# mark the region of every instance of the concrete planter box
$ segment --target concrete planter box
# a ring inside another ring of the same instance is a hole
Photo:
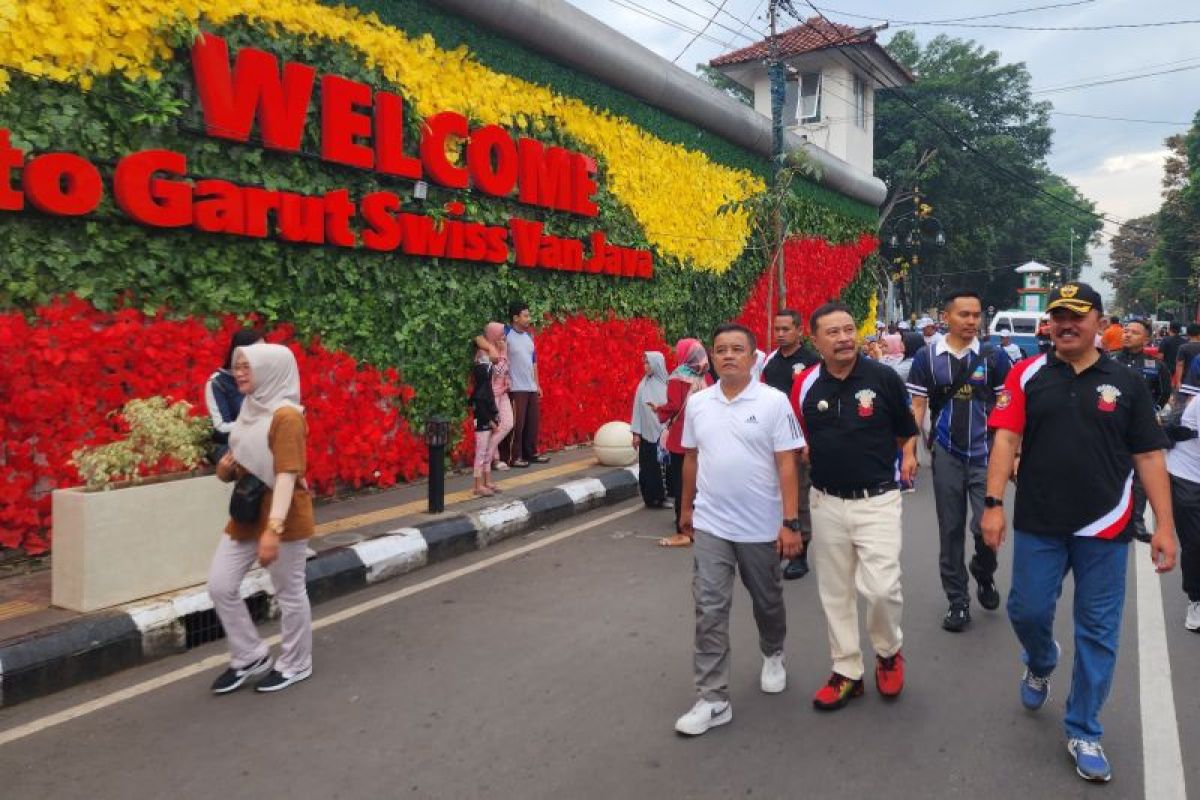
[[[85,613],[205,582],[211,559],[228,518],[228,504],[232,486],[210,475],[162,481],[90,493],[78,488],[55,490],[52,497],[53,518],[52,605]]]

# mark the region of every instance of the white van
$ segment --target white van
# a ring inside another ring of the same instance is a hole
[[[1012,341],[1023,349],[1026,354],[1036,354],[1038,350],[1036,337],[1039,324],[1044,314],[1039,312],[1020,310],[996,311],[990,322],[988,329],[992,343],[999,343],[999,331],[1005,329],[1012,332]]]

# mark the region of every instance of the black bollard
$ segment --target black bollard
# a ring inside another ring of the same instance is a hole
[[[425,438],[428,449],[429,476],[428,481],[428,514],[443,514],[445,507],[445,450],[449,437],[450,422],[436,415],[427,420],[425,431]]]

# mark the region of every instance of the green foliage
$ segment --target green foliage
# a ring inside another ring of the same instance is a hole
[[[943,287],[962,285],[981,291],[987,304],[1005,309],[1015,302],[1019,279],[1012,269],[1032,258],[1065,269],[1071,260],[1071,230],[1075,235],[1073,276],[1086,261],[1086,244],[1100,230],[1101,222],[1087,212],[1095,207],[1064,179],[1050,172],[1044,163],[1051,144],[1050,104],[1032,99],[1030,74],[1022,63],[1002,64],[999,52],[989,51],[972,41],[937,36],[922,47],[910,31],[901,31],[888,44],[889,52],[921,78],[904,92],[940,123],[976,146],[995,167],[965,149],[891,91],[876,96],[875,171],[892,189],[880,223],[884,236],[893,220],[912,211],[912,190],[919,186],[921,202],[930,204],[946,233],[948,244],[942,250],[921,253],[921,264],[913,273],[921,290],[913,305],[923,309]],[[1076,211],[1039,193],[1033,185],[1082,210]]]
[[[156,467],[165,460],[177,463],[185,469],[193,469],[202,462],[212,435],[212,421],[206,416],[191,416],[191,405],[183,401],[171,403],[163,397],[129,400],[119,412],[129,426],[129,435],[122,440],[102,445],[83,447],[73,452],[71,462],[77,468],[89,491],[111,488],[112,484],[123,481],[138,483],[145,471]]]
[[[28,214],[0,214],[0,308],[30,308],[72,291],[106,309],[121,299],[150,312],[165,306],[173,314],[261,313],[270,321],[292,321],[301,335],[319,335],[325,344],[380,366],[396,366],[417,394],[410,408],[416,424],[434,412],[456,417],[463,412],[468,340],[517,297],[529,303],[536,317],[580,313],[654,317],[669,338],[705,330],[737,314],[766,260],[753,245],[722,275],[698,271],[657,251],[652,281],[411,257],[406,255],[141,227],[127,220],[107,196],[95,214],[73,221]],[[614,245],[650,247],[635,217],[605,189],[606,162],[599,157],[599,218],[587,220],[432,186],[423,205],[411,199],[411,183],[298,156],[206,137],[196,105],[186,50],[180,49],[157,83],[131,82],[115,76],[100,78],[89,92],[17,74],[0,100],[0,126],[11,129],[16,147],[75,152],[94,160],[107,175],[118,157],[143,148],[167,148],[187,155],[189,174],[312,194],[345,187],[356,198],[381,189],[401,195],[407,208],[430,214],[451,199],[463,201],[470,220],[503,225],[510,216],[545,221],[547,233],[578,239],[602,229]],[[559,91],[623,115],[662,138],[705,150],[717,162],[766,173],[765,162],[706,132],[665,115],[591,79],[544,60],[420,3],[405,1],[376,4],[381,17],[413,33],[432,32],[444,48],[466,42],[486,64],[532,80],[550,83]],[[382,89],[397,90],[343,44],[280,34],[269,37],[242,20],[215,29],[234,48],[252,45]],[[870,226],[872,210],[815,185],[798,181],[798,224],[805,233],[841,242]],[[318,102],[314,100],[302,147],[309,154],[317,152]],[[579,150],[579,146],[550,120],[542,140]],[[172,34],[182,49],[194,38],[195,30],[182,26]],[[415,141],[422,120],[406,113],[406,136]]]
[[[1161,282],[1162,308],[1185,320],[1193,318],[1200,296],[1200,187],[1200,112],[1197,113],[1189,133],[1170,136],[1164,142],[1169,152],[1164,167],[1162,204],[1157,216],[1153,254],[1150,263]]]

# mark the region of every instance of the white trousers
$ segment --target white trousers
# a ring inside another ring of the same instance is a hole
[[[227,535],[222,535],[212,562],[207,588],[229,643],[232,668],[244,668],[268,654],[270,648],[260,636],[240,593],[240,586],[244,577],[257,561],[257,540],[235,541]],[[281,615],[281,652],[274,668],[289,677],[312,666],[312,634],[311,611],[306,589],[305,571],[307,541],[281,542],[278,557],[267,569],[274,588]]]
[[[869,637],[876,654],[885,658],[895,654],[902,646],[901,618],[903,605],[901,585],[901,493],[897,490],[866,499],[844,500],[814,489],[810,496],[813,530],[810,558],[817,575],[819,596],[826,619],[834,671],[848,678],[859,680],[865,672],[860,640],[857,593],[866,600],[866,623]]]

